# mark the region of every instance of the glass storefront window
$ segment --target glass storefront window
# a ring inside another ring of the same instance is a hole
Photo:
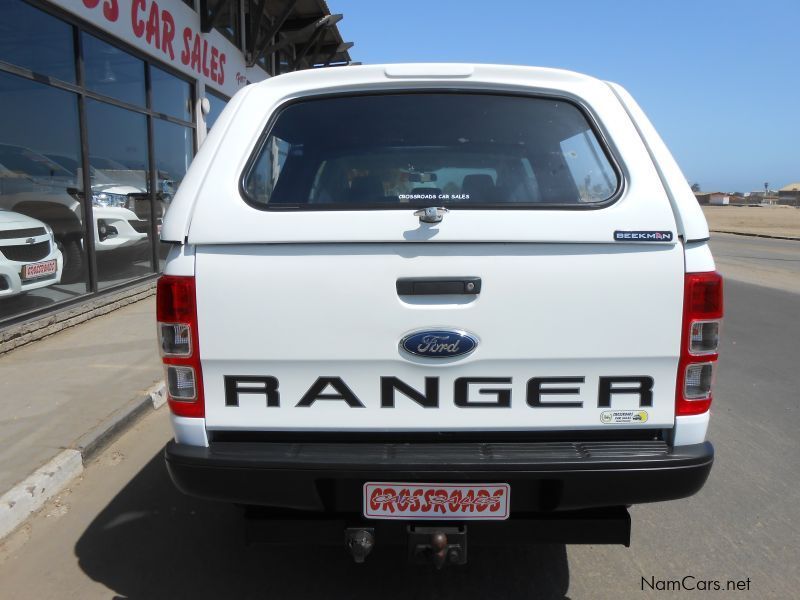
[[[90,293],[152,275],[154,254],[163,254],[155,236],[193,157],[195,145],[194,109],[195,84],[94,35],[23,0],[0,0],[0,223],[0,324]],[[237,10],[228,14],[230,27],[222,27],[223,34],[238,38],[240,30]],[[213,94],[211,123],[218,117],[227,100]],[[79,77],[77,54],[83,57],[83,78]],[[81,130],[86,132],[86,156],[81,148]],[[92,268],[92,247],[97,269]],[[79,34],[80,53],[74,41]]]
[[[209,101],[210,105],[210,112],[205,117],[207,130],[210,131],[213,125],[217,120],[228,101],[223,97],[212,92],[207,89],[206,92],[206,97]]]
[[[193,158],[194,140],[194,129],[162,120],[156,119],[154,123],[154,149],[156,167],[158,175],[158,186],[156,192],[156,221],[159,232],[162,220]],[[164,244],[160,249],[160,268],[161,268],[168,249]]]
[[[94,100],[88,100],[86,109],[89,140],[89,162],[91,170],[95,244],[98,270],[98,285],[100,289],[152,273],[151,246],[149,175],[148,168],[147,124],[145,115]]]
[[[159,183],[157,191],[170,201],[174,193],[184,176],[193,157],[194,135],[194,129],[157,119],[154,122],[154,139],[155,157]]]
[[[74,51],[72,26],[27,4],[21,0],[1,0],[0,5],[0,60],[71,83],[75,82]]]
[[[91,90],[130,104],[144,106],[146,102],[144,62],[120,49],[84,32],[82,38],[86,85]]]
[[[81,295],[87,291],[87,264],[83,241],[83,203],[81,190],[80,147],[77,101],[75,94],[0,71],[0,162],[0,320]]]
[[[191,84],[160,69],[151,66],[150,72],[152,107],[154,111],[187,121],[192,121],[192,88]]]

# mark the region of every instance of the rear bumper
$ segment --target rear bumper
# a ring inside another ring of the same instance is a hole
[[[714,451],[710,442],[674,448],[659,440],[631,441],[500,443],[320,443],[212,442],[208,448],[170,442],[164,450],[169,473],[177,487],[187,494],[215,500],[330,513],[361,513],[363,484],[368,481],[426,482],[446,483],[453,482],[503,482],[511,484],[511,514],[627,505],[684,498],[697,492],[704,484],[712,467]]]

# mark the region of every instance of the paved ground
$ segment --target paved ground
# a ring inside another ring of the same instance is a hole
[[[0,357],[0,396],[3,408],[0,421],[0,495],[54,456],[63,448],[72,447],[79,437],[142,394],[163,376],[155,339],[154,298],[149,298],[4,355]]]
[[[800,241],[766,239],[716,233],[712,235],[711,246],[718,269],[725,277],[754,284],[792,292],[800,294]]]
[[[729,280],[727,287],[727,314],[711,437],[717,448],[717,460],[708,483],[699,495],[682,501],[633,508],[634,530],[632,548],[554,545],[533,547],[518,552],[471,548],[469,566],[440,573],[404,565],[397,555],[378,551],[362,566],[353,565],[343,549],[252,547],[242,543],[242,520],[237,508],[186,498],[174,490],[165,472],[160,452],[170,433],[163,410],[148,417],[103,453],[72,488],[0,548],[0,597],[19,598],[376,598],[631,598],[669,595],[642,591],[642,578],[664,580],[692,576],[700,580],[740,580],[751,589],[738,595],[753,598],[791,598],[800,595],[800,548],[800,441],[800,395],[796,353],[800,336],[799,295]]]

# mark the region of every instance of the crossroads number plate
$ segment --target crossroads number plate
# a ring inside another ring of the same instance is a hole
[[[376,519],[430,520],[503,520],[508,518],[510,505],[510,486],[504,483],[480,484],[444,484],[428,483],[422,484],[395,482],[366,482],[363,489],[363,513],[366,518]]]
[[[25,280],[43,277],[55,274],[57,271],[57,260],[51,260],[43,262],[24,265],[21,275]]]

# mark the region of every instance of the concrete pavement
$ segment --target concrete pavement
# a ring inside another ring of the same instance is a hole
[[[0,497],[45,464],[44,474],[59,471],[75,472],[74,461],[61,459],[49,463],[66,448],[84,454],[89,451],[146,404],[149,393],[163,377],[155,339],[154,297],[147,299],[66,330],[48,338],[0,356],[0,440]],[[21,510],[20,500],[28,498],[23,493],[5,499],[0,509],[0,538],[12,512]],[[34,500],[49,493],[51,485],[56,479],[41,478],[25,482],[24,488]]]

